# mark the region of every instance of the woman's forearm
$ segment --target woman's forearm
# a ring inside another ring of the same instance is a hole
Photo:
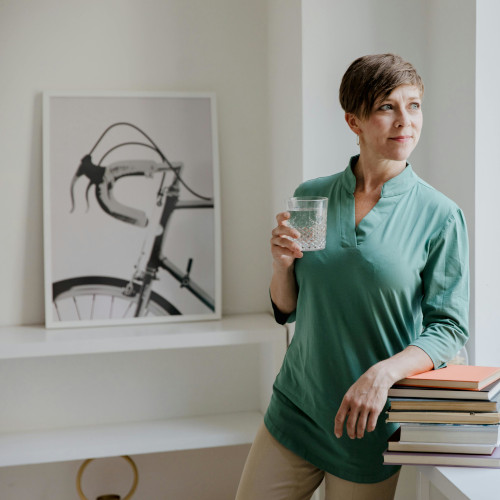
[[[433,369],[433,362],[427,353],[418,347],[410,345],[400,352],[387,359],[376,364],[373,368],[377,369],[382,377],[384,377],[389,387],[398,381],[406,377]]]
[[[281,312],[288,314],[295,310],[297,303],[297,286],[294,271],[294,266],[292,265],[286,268],[283,268],[273,263],[273,274],[271,279],[270,290],[271,297],[274,303]]]

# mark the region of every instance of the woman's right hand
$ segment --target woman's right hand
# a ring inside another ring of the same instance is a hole
[[[287,222],[290,218],[289,212],[282,212],[277,214],[276,218],[277,222],[277,226],[272,230],[271,245],[271,250],[275,266],[283,270],[289,268],[293,265],[295,258],[301,258],[303,254],[298,243],[295,241],[300,235],[299,231],[288,226]]]

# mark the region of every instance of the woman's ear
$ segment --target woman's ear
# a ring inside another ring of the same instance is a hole
[[[345,113],[345,120],[351,130],[358,136],[361,131],[359,124],[360,122],[357,116],[352,113]]]

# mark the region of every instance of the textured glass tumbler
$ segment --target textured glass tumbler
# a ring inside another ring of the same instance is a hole
[[[305,196],[303,197],[297,197],[289,198],[287,202],[287,210],[290,214],[290,218],[288,221],[289,226],[299,231],[300,236],[296,241],[301,248],[301,251],[312,251],[325,249],[326,243],[326,235],[328,198],[324,197]]]

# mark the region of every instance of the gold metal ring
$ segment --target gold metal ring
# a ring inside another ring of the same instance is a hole
[[[128,456],[122,456],[121,458],[125,459],[129,463],[133,470],[134,478],[132,486],[130,490],[127,494],[122,500],[130,500],[135,492],[138,484],[138,470],[136,465],[134,461]],[[81,500],[89,500],[84,494],[82,490],[81,483],[82,476],[84,471],[90,462],[94,461],[96,459],[88,459],[83,462],[78,471],[76,482],[77,491]]]

